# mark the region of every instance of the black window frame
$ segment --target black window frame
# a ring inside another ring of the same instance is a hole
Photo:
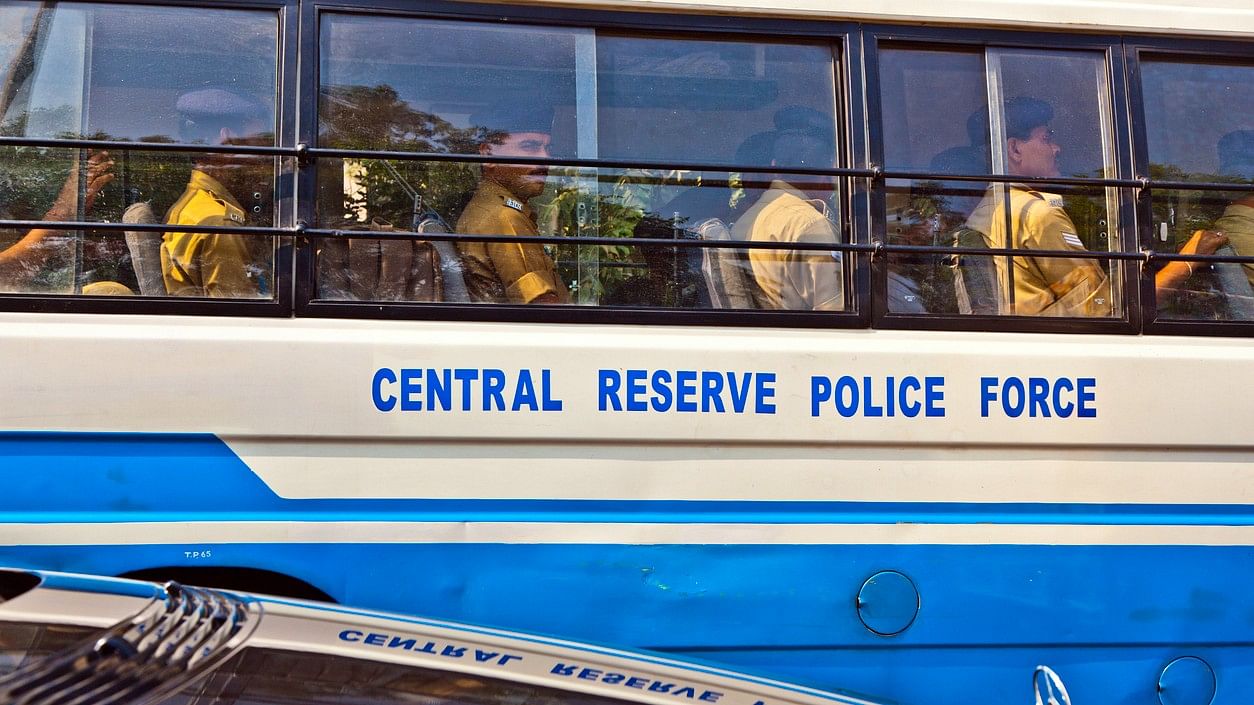
[[[793,19],[471,3],[436,0],[114,0],[123,5],[275,10],[279,24],[275,153],[282,155],[275,185],[290,179],[292,195],[276,201],[275,296],[268,300],[229,300],[0,293],[0,311],[216,315],[241,316],[720,326],[741,327],[922,330],[1254,337],[1254,322],[1169,319],[1158,318],[1152,274],[1155,265],[1172,257],[1152,250],[1152,197],[1154,189],[1179,188],[1150,180],[1140,64],[1145,57],[1177,57],[1182,61],[1233,60],[1254,63],[1254,39],[1162,36],[1138,33],[865,23],[844,19]],[[599,29],[630,35],[818,40],[834,42],[838,59],[835,90],[842,189],[847,311],[822,313],[778,310],[690,310],[623,307],[315,301],[316,284],[313,240],[305,224],[314,222],[317,159],[306,150],[316,144],[320,16],[329,12]],[[1007,48],[1102,51],[1106,57],[1115,145],[1115,178],[1091,181],[1118,189],[1119,248],[1101,261],[1121,262],[1124,308],[1118,315],[1103,319],[889,313],[887,294],[887,254],[897,247],[886,243],[886,178],[895,178],[882,168],[884,152],[878,57],[882,44],[938,49]],[[109,142],[109,148],[143,150],[145,143]]]
[[[1112,136],[1115,145],[1113,181],[1131,180],[1131,160],[1125,145],[1129,144],[1129,118],[1123,84],[1123,44],[1119,35],[1007,30],[962,29],[929,27],[868,26],[864,34],[869,85],[877,89],[868,93],[871,151],[875,165],[885,165],[885,152],[879,72],[879,54],[885,44],[890,48],[967,51],[997,48],[1100,52],[1104,56],[1111,101]],[[895,313],[888,311],[888,265],[886,257],[875,258],[872,274],[876,296],[872,296],[872,327],[880,329],[1115,334],[1134,335],[1140,332],[1141,318],[1135,260],[1118,258],[1139,257],[1133,236],[1133,197],[1128,186],[1118,186],[1119,250],[1112,250],[1113,257],[1096,260],[1120,264],[1116,269],[1123,278],[1123,309],[1109,318],[1060,318],[1039,316]],[[887,181],[897,177],[885,167],[884,178],[877,180],[872,223],[877,241],[885,241],[887,220]],[[989,181],[1007,181],[1006,175],[989,175]],[[1085,179],[1098,186],[1113,179]],[[953,176],[936,175],[943,180]],[[887,252],[896,249],[886,244]]]
[[[1142,62],[1148,57],[1158,58],[1169,57],[1184,63],[1226,61],[1245,64],[1254,69],[1254,37],[1247,41],[1204,38],[1138,37],[1126,39],[1125,50],[1127,55],[1129,104],[1133,113],[1132,149],[1137,177],[1149,186],[1140,191],[1137,206],[1139,243],[1143,252],[1152,252],[1154,248],[1153,218],[1152,213],[1154,182],[1148,178],[1150,160],[1142,78]],[[1254,321],[1218,320],[1193,320],[1174,318],[1159,318],[1150,267],[1142,267],[1142,298],[1151,304],[1146,306],[1146,317],[1142,333],[1148,335],[1247,337],[1254,336]],[[1161,190],[1208,190],[1202,182],[1180,184],[1158,185]],[[1192,261],[1206,261],[1204,257]]]
[[[275,146],[258,151],[275,154],[280,160],[275,175],[275,219],[271,227],[241,229],[254,232],[249,237],[272,237],[275,243],[273,297],[266,299],[220,299],[180,297],[106,297],[75,294],[0,293],[0,312],[149,314],[289,318],[293,311],[292,237],[297,231],[291,196],[282,197],[284,180],[291,180],[291,161],[297,154],[294,129],[298,119],[299,97],[294,87],[298,58],[295,48],[299,33],[298,12],[300,0],[105,0],[111,4],[137,6],[272,11],[276,17]],[[0,139],[0,147],[9,144],[62,147],[89,146],[119,151],[146,152],[168,151],[192,153],[204,150],[194,146],[164,145],[131,141],[55,140]],[[114,232],[121,238],[123,230],[135,228],[119,223],[93,223],[85,229]],[[65,223],[41,222],[52,230]],[[183,225],[182,230],[196,232],[196,227]],[[91,0],[78,0],[91,5]],[[229,153],[231,149],[217,149]]]
[[[745,40],[772,39],[820,40],[834,45],[836,113],[839,163],[847,166],[866,162],[850,135],[863,128],[860,112],[850,107],[862,104],[861,82],[849,67],[861,65],[856,40],[857,24],[849,22],[780,20],[743,17],[698,16],[538,7],[503,6],[433,1],[416,3],[399,0],[313,0],[302,7],[303,49],[310,51],[301,76],[303,95],[317,96],[321,16],[328,14],[395,16],[419,19],[527,24],[611,31],[618,35]],[[869,241],[857,226],[858,197],[851,178],[842,178],[841,193],[844,202],[842,232],[848,235],[844,260],[854,264],[844,268],[847,310],[839,312],[819,312],[779,310],[659,309],[608,306],[426,303],[315,300],[316,270],[314,237],[301,236],[297,249],[297,279],[296,316],[308,317],[566,323],[800,327],[823,328],[866,328],[869,290],[858,273],[865,269],[862,260],[868,257]],[[308,183],[301,183],[301,221],[314,222],[315,177],[311,168]],[[306,105],[310,119],[302,122],[301,142],[317,145],[317,100]],[[590,166],[598,162],[613,164],[616,160],[587,160]],[[855,170],[853,165],[832,171]]]

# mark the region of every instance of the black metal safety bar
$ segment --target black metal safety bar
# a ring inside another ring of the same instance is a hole
[[[1125,179],[1092,177],[1031,177],[1012,175],[941,174],[924,171],[909,171],[885,170],[879,173],[886,180],[910,180],[984,182],[1050,185],[1067,185],[1147,189],[1156,187],[1150,179]]]
[[[0,146],[23,146],[49,148],[76,148],[185,153],[205,153],[294,157],[304,164],[326,158],[365,159],[480,164],[486,163],[528,166],[622,169],[661,169],[700,172],[730,172],[752,174],[778,174],[866,178],[877,180],[912,180],[1009,183],[1127,188],[1146,190],[1237,191],[1254,191],[1254,183],[1165,180],[1143,177],[1127,179],[1098,177],[1032,177],[1003,174],[962,174],[890,169],[874,166],[867,168],[823,168],[788,166],[743,165],[728,163],[686,163],[639,160],[518,157],[435,152],[347,149],[309,146],[302,143],[294,147],[121,141],[69,138],[33,138],[0,136]]]
[[[875,244],[857,243],[782,243],[766,241],[708,240],[681,238],[629,238],[586,236],[506,235],[447,233],[420,233],[409,231],[373,231],[320,228],[307,228],[301,232],[305,236],[323,238],[352,239],[384,239],[442,241],[532,243],[556,245],[660,246],[665,247],[732,249],[754,249],[831,252],[873,252],[878,249]]]
[[[33,138],[0,136],[0,146],[13,146],[38,148],[95,149],[106,150],[187,153],[206,153],[294,157],[299,155],[297,148],[256,145],[238,145],[228,144],[216,145],[189,143],[144,142],[70,138]]]
[[[298,235],[303,231],[299,228],[287,228],[260,226],[226,226],[174,225],[163,223],[125,223],[86,221],[57,221],[0,219],[0,229],[41,229],[63,231],[93,230],[109,233],[124,233],[128,231],[165,233],[166,232],[181,232],[211,234],[230,234],[273,237]]]
[[[881,172],[872,168],[823,168],[788,166],[741,165],[724,163],[682,163],[647,160],[587,159],[558,157],[554,158],[519,157],[473,154],[460,154],[436,152],[409,152],[311,147],[303,151],[311,158],[381,159],[388,160],[502,164],[513,165],[582,168],[649,169],[773,174],[778,173],[801,175],[872,178]]]
[[[134,224],[105,222],[77,221],[0,220],[0,229],[95,230],[110,234],[124,233],[128,231],[160,233],[170,231],[210,234],[233,234],[264,237],[301,236],[316,238],[425,241],[511,242],[556,245],[648,246],[707,249],[745,249],[871,253],[903,253],[986,256],[1015,256],[1145,262],[1172,261],[1254,264],[1254,255],[1199,255],[1159,252],[1147,250],[1137,252],[1048,250],[1019,248],[980,248],[898,244],[881,242],[863,243],[838,242],[834,243],[721,240],[706,240],[691,238],[621,238],[615,237],[441,233],[392,230],[384,231],[308,227],[301,225],[291,228],[248,226],[226,226],[172,225],[157,223]]]

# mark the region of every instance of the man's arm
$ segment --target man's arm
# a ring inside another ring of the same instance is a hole
[[[487,243],[486,249],[495,270],[504,288],[507,300],[512,303],[564,303],[567,297],[564,285],[556,277],[553,263],[539,243]],[[519,214],[518,218],[502,219],[500,223],[502,232],[491,234],[532,236],[538,234],[532,225]]]
[[[212,298],[257,298],[261,295],[260,281],[264,272],[260,271],[261,264],[253,259],[247,240],[248,236],[232,234],[205,235],[199,249],[199,267],[205,296]],[[213,216],[200,221],[202,226],[224,226],[233,225],[223,216]]]
[[[1055,303],[1041,312],[1046,315],[1085,316],[1108,316],[1111,310],[1111,293],[1109,281],[1098,260],[1060,257],[1033,257],[1032,261],[1041,273],[1055,298]],[[1073,251],[1081,252],[1086,250],[1071,219],[1060,206],[1050,206],[1042,203],[1029,210],[1024,247],[1031,249]]]
[[[839,311],[844,309],[842,253],[835,251],[806,251],[797,253],[800,260],[799,284],[806,289],[803,294],[814,311]],[[815,210],[809,218],[809,223],[798,238],[798,242],[832,244],[840,241],[833,223]]]

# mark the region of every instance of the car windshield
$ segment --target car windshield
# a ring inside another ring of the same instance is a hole
[[[332,655],[247,647],[220,667],[175,695],[162,701],[162,705],[362,705],[422,704],[427,705],[625,705],[624,701],[504,680],[413,666],[378,662]]]
[[[9,674],[33,660],[74,645],[100,632],[99,628],[72,625],[2,621],[0,625],[0,677]]]

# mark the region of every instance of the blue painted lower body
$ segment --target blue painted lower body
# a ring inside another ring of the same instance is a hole
[[[345,604],[547,633],[585,640],[679,652],[820,686],[857,690],[907,703],[1030,704],[1029,680],[1034,665],[1048,663],[1065,677],[1076,705],[1152,705],[1159,671],[1176,656],[1200,656],[1214,666],[1220,686],[1213,705],[1250,705],[1254,696],[1254,548],[1194,546],[661,545],[389,544],[271,544],[173,545],[109,545],[105,534],[93,546],[0,546],[0,564],[109,575],[156,568],[244,567],[275,571],[303,580]],[[861,523],[927,522],[972,524],[1055,523],[1251,525],[1254,515],[1246,506],[967,505],[811,502],[547,501],[285,499],[276,495],[221,441],[208,435],[0,433],[0,524],[149,522],[316,521],[660,522]],[[856,597],[867,577],[884,570],[901,571],[919,589],[919,613],[906,631],[890,638],[873,634],[859,619]]]
[[[1214,705],[1248,705],[1254,698],[1254,551],[1248,547],[977,546],[692,546],[409,544],[250,545],[210,545],[212,559],[185,560],[183,546],[0,547],[0,562],[51,569],[116,574],[156,565],[257,566],[299,577],[347,604],[682,653],[819,686],[849,689],[909,703],[959,702],[969,704],[1030,703],[1029,678],[1034,665],[1047,663],[1064,676],[1076,703],[1152,703],[1159,672],[1173,658],[1188,655],[1204,657],[1216,669],[1221,684]],[[917,584],[922,601],[917,619],[903,634],[891,637],[876,636],[859,621],[854,597],[865,578],[884,568],[901,571]]]

